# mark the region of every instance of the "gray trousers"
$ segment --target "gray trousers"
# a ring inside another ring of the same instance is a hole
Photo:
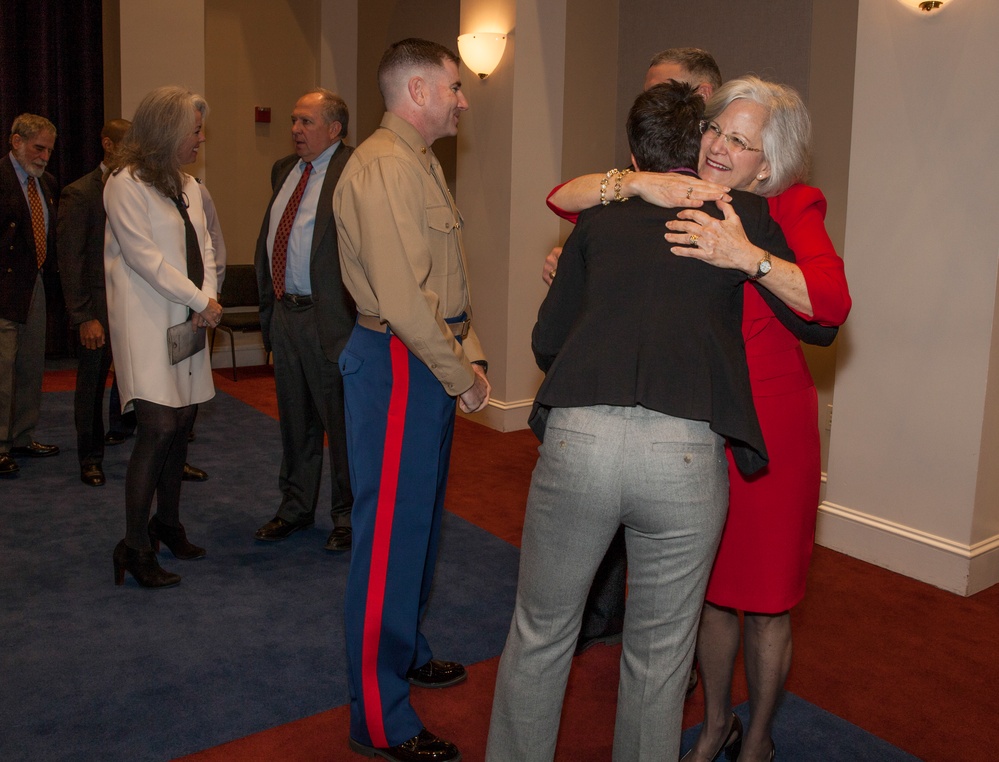
[[[343,383],[338,364],[327,359],[321,349],[315,310],[312,306],[300,307],[279,301],[275,304],[271,325],[271,337],[282,448],[282,459],[279,476],[282,499],[277,515],[286,521],[297,523],[314,519],[322,479],[324,434],[328,437],[331,481],[331,514],[334,527],[349,527],[353,497],[349,480],[343,395]]]
[[[552,409],[531,484],[524,525],[515,611],[499,667],[487,747],[487,761],[542,762],[554,757],[563,698],[587,593],[596,570],[619,525],[625,526],[629,573],[613,756],[616,762],[678,759],[683,703],[694,651],[696,630],[705,589],[727,512],[728,477],[723,439],[702,422],[679,419],[639,407],[597,407]]]
[[[26,323],[20,323],[0,318],[0,453],[7,453],[14,447],[28,446],[33,442],[35,428],[39,420],[44,368],[46,319],[46,303],[42,276],[40,272],[36,278]]]

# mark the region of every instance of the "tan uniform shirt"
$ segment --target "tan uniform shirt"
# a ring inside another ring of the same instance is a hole
[[[475,376],[469,361],[485,358],[472,328],[461,345],[444,320],[466,313],[471,316],[460,215],[444,182],[438,160],[414,127],[396,115],[385,113],[380,128],[357,148],[347,163],[334,194],[333,204],[339,237],[340,262],[343,281],[356,302],[359,314],[379,317],[432,372],[450,395],[457,396],[473,386]]]

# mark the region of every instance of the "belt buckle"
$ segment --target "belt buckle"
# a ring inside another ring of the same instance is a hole
[[[461,332],[457,335],[464,340],[467,336],[469,331],[470,325],[470,319],[467,318],[461,322]]]

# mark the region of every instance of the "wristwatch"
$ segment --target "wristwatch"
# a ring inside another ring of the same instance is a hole
[[[471,364],[477,365],[482,367],[484,372],[487,373],[488,371],[488,362],[485,360],[476,360],[471,362]]]
[[[764,257],[759,262],[757,271],[754,275],[750,276],[750,280],[756,281],[769,273],[772,269],[771,256],[770,252],[764,251]]]

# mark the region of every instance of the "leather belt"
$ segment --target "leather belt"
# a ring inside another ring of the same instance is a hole
[[[312,306],[314,302],[311,295],[298,295],[286,292],[282,295],[282,301],[284,301],[295,306]]]
[[[364,328],[382,333],[391,333],[390,327],[377,316],[358,314],[357,319],[357,323]],[[467,336],[470,325],[470,320],[466,318],[455,322],[448,322],[447,324],[454,336],[463,339]]]

